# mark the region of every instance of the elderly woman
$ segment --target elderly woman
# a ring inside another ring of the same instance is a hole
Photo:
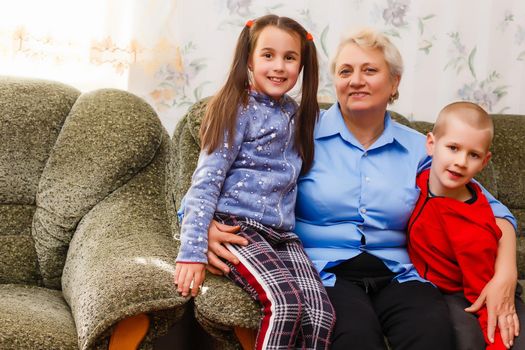
[[[311,170],[299,178],[296,211],[296,232],[303,242],[306,251],[318,270],[337,314],[336,325],[332,339],[332,349],[385,349],[384,335],[393,349],[453,349],[456,336],[459,349],[474,343],[484,344],[483,337],[471,330],[479,329],[474,317],[458,327],[464,327],[458,336],[454,334],[451,319],[462,318],[465,312],[458,301],[450,301],[451,314],[445,299],[436,288],[418,275],[407,254],[405,228],[419,194],[415,181],[417,173],[428,166],[430,161],[425,152],[424,136],[411,129],[394,122],[385,108],[398,97],[398,87],[403,69],[401,55],[385,35],[370,30],[362,30],[341,42],[331,66],[338,102],[329,109],[322,112],[314,134],[315,144],[315,158]],[[484,290],[477,306],[486,300],[492,319],[498,321],[500,328],[508,328],[503,335],[507,344],[514,338],[519,326],[511,316],[514,311],[513,299],[517,276],[514,251],[515,243],[514,218],[506,208],[489,195],[490,202],[503,232],[495,276]],[[226,241],[246,245],[242,239],[231,234],[236,229],[215,223],[210,226],[208,257],[212,272],[227,271],[227,267],[217,256],[235,263],[235,259],[221,244]]]

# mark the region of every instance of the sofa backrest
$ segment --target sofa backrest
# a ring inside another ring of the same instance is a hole
[[[520,233],[525,234],[525,116],[519,115],[499,114],[493,116],[495,131],[495,136],[492,148],[493,158],[491,161],[494,167],[494,175],[497,186],[494,192],[498,199],[508,206],[518,220]]]
[[[0,277],[0,283],[39,284],[41,279],[38,267],[36,253],[31,233],[31,225],[36,206],[36,195],[41,175],[65,120],[80,93],[78,90],[62,84],[40,81],[1,77],[0,82]]]

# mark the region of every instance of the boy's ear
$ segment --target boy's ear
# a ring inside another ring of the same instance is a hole
[[[486,154],[482,164],[483,168],[485,168],[488,164],[492,156],[492,154],[489,150]]]
[[[435,143],[435,137],[433,133],[432,132],[428,132],[430,133],[427,133],[426,142],[426,149],[427,155],[432,156],[433,156]]]

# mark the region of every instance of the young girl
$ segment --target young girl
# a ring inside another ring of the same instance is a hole
[[[239,37],[232,66],[226,83],[209,103],[201,128],[201,141],[202,151],[192,179],[192,185],[185,197],[185,210],[181,233],[181,244],[174,276],[178,291],[185,297],[190,290],[194,297],[204,279],[207,256],[207,230],[213,218],[228,225],[240,225],[239,234],[248,240],[248,246],[229,245],[228,249],[241,261],[238,265],[232,265],[228,277],[262,304],[263,315],[256,341],[256,349],[286,349],[298,347],[310,349],[328,349],[332,326],[335,321],[334,312],[315,268],[306,255],[298,238],[293,232],[295,221],[296,180],[300,172],[305,172],[311,167],[313,158],[313,130],[319,111],[316,96],[318,84],[318,65],[315,46],[311,35],[299,24],[290,18],[267,15],[246,23]],[[303,68],[302,98],[299,106],[286,94],[296,83]]]

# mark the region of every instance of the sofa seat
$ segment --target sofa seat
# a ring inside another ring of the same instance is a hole
[[[13,284],[2,284],[0,288],[0,323],[2,327],[0,342],[2,349],[16,349],[20,350],[27,349],[78,349],[77,333],[70,309],[59,291],[33,286]]]

